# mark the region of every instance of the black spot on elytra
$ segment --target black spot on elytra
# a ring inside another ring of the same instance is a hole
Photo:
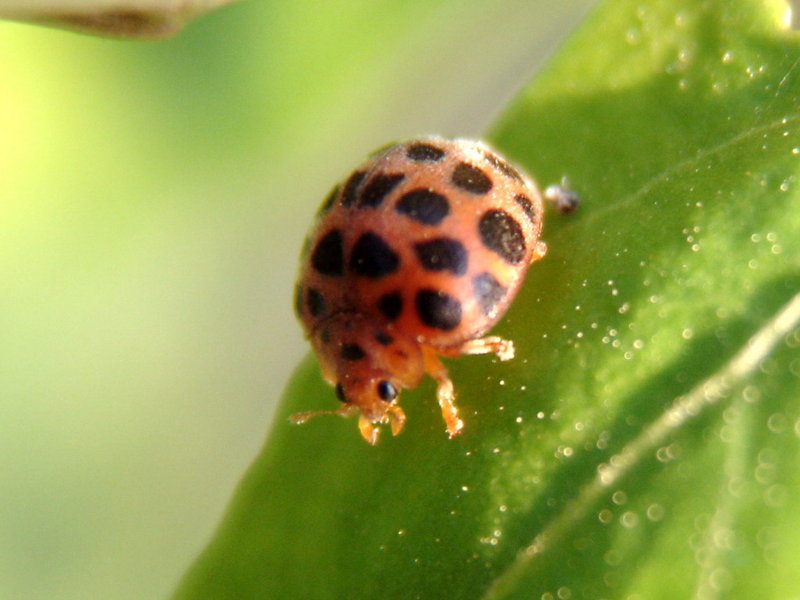
[[[399,213],[407,216],[420,223],[428,225],[438,225],[449,213],[449,204],[447,200],[444,196],[426,188],[420,188],[411,191],[403,195],[395,206],[395,210]]]
[[[380,278],[396,271],[399,265],[399,257],[380,236],[368,231],[358,239],[353,248],[349,265],[351,270],[358,275],[374,279]]]
[[[490,191],[493,185],[491,179],[482,171],[476,167],[467,163],[462,162],[455,167],[451,179],[454,184],[460,188],[470,193],[478,195],[485,194]]]
[[[330,330],[328,327],[324,327],[321,332],[320,337],[321,341],[322,339],[323,344],[327,344],[330,343],[331,337]]]
[[[424,143],[417,143],[410,145],[407,149],[406,154],[409,159],[420,162],[436,162],[440,160],[445,156],[445,152],[441,149],[430,144]]]
[[[537,220],[537,216],[535,211],[533,205],[532,201],[526,196],[522,194],[514,196],[514,200],[522,209],[531,222],[535,224]]]
[[[362,190],[357,206],[364,207],[377,207],[383,202],[386,197],[405,177],[403,173],[391,174],[386,174],[380,173],[372,177]]]
[[[460,324],[462,315],[462,307],[460,302],[455,298],[441,291],[430,289],[422,289],[417,292],[416,299],[416,306],[417,312],[422,322],[430,327],[446,331],[452,330]]]
[[[313,288],[309,288],[306,295],[306,304],[311,315],[313,316],[317,316],[325,311],[327,304],[323,295],[317,290]]]
[[[352,205],[355,202],[357,189],[365,177],[367,172],[361,171],[357,171],[352,173],[344,185],[341,202],[343,206],[348,207]]]
[[[478,228],[481,240],[486,247],[496,253],[507,262],[511,264],[518,264],[524,257],[526,248],[524,235],[519,223],[503,210],[492,209],[486,212],[480,220]]]
[[[375,332],[374,339],[380,344],[384,346],[388,346],[394,341],[393,337],[384,331],[380,330]]]
[[[391,292],[385,294],[379,298],[377,305],[378,309],[388,320],[393,321],[397,319],[403,310],[403,300],[401,294],[398,292]]]
[[[332,206],[339,192],[341,186],[336,184],[330,192],[318,210],[317,215],[320,216],[328,212]]]
[[[347,343],[342,345],[340,352],[340,356],[347,361],[357,361],[363,359],[366,355],[363,349],[357,344],[351,343]]]
[[[473,279],[473,292],[480,306],[483,313],[488,316],[492,313],[496,305],[504,298],[508,291],[506,287],[501,285],[488,271],[477,275]]]
[[[343,258],[343,243],[341,233],[338,229],[333,229],[320,239],[317,243],[313,251],[311,258],[311,263],[314,269],[321,274],[331,276],[338,276],[343,274],[344,261]]]
[[[506,176],[520,182],[524,181],[521,174],[510,164],[493,153],[487,151],[483,154],[489,162]]]
[[[468,257],[466,249],[460,242],[454,239],[441,237],[428,241],[415,244],[414,248],[422,266],[426,269],[432,271],[449,271],[456,275],[463,275],[467,270]]]

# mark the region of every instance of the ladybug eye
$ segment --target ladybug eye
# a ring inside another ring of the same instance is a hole
[[[345,396],[344,389],[341,383],[337,383],[335,387],[335,394],[338,400],[342,402],[346,402],[347,401]]]
[[[378,383],[377,388],[377,392],[379,397],[383,400],[388,402],[393,400],[397,397],[398,393],[397,389],[390,381],[383,380]]]

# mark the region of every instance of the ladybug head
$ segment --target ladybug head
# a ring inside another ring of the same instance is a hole
[[[291,419],[298,424],[317,414],[333,414],[348,415],[359,412],[359,430],[366,441],[373,445],[377,443],[380,431],[379,425],[388,423],[394,435],[399,434],[403,428],[406,416],[398,403],[400,389],[417,385],[423,374],[422,355],[417,343],[378,327],[369,319],[359,315],[333,316],[312,338],[325,378],[335,386],[336,397],[342,404],[341,409],[330,411],[316,411],[294,415]]]
[[[378,425],[386,423],[390,424],[393,435],[399,434],[402,430],[406,419],[404,411],[397,403],[399,392],[398,385],[390,379],[384,378],[384,374],[380,374],[376,377],[357,378],[351,377],[338,382],[335,387],[336,397],[343,403],[346,410],[360,410],[359,423],[359,430],[366,441],[373,445],[377,443],[380,431]]]
[[[312,417],[322,414],[335,414],[347,416],[356,412],[360,412],[358,425],[361,434],[368,443],[374,445],[378,442],[380,431],[379,425],[388,423],[394,436],[402,431],[406,417],[404,411],[397,403],[399,392],[398,385],[389,378],[384,378],[381,374],[377,377],[358,377],[351,375],[335,384],[335,394],[343,406],[337,410],[324,410],[299,413],[292,416],[292,421],[299,424],[303,423]]]

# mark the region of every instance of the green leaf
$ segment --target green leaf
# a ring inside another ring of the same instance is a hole
[[[785,597],[796,593],[796,572],[800,559],[800,327],[800,195],[797,190],[800,153],[800,42],[780,21],[784,5],[778,1],[620,0],[605,2],[530,86],[524,89],[489,136],[501,150],[547,183],[566,174],[584,199],[579,213],[571,217],[550,216],[544,230],[549,254],[531,269],[522,292],[494,332],[517,342],[517,359],[503,364],[484,356],[448,361],[467,428],[456,440],[446,439],[430,381],[403,396],[409,422],[401,435],[369,448],[350,421],[323,417],[296,428],[287,423],[290,413],[335,404],[311,357],[300,366],[288,389],[266,447],[244,479],[217,534],[181,584],[176,599],[319,598],[588,598]]]

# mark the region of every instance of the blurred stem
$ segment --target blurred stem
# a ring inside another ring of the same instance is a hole
[[[83,32],[121,38],[146,39],[159,39],[177,34],[190,21],[198,16],[236,0],[0,0],[0,19],[14,20],[75,30]]]

